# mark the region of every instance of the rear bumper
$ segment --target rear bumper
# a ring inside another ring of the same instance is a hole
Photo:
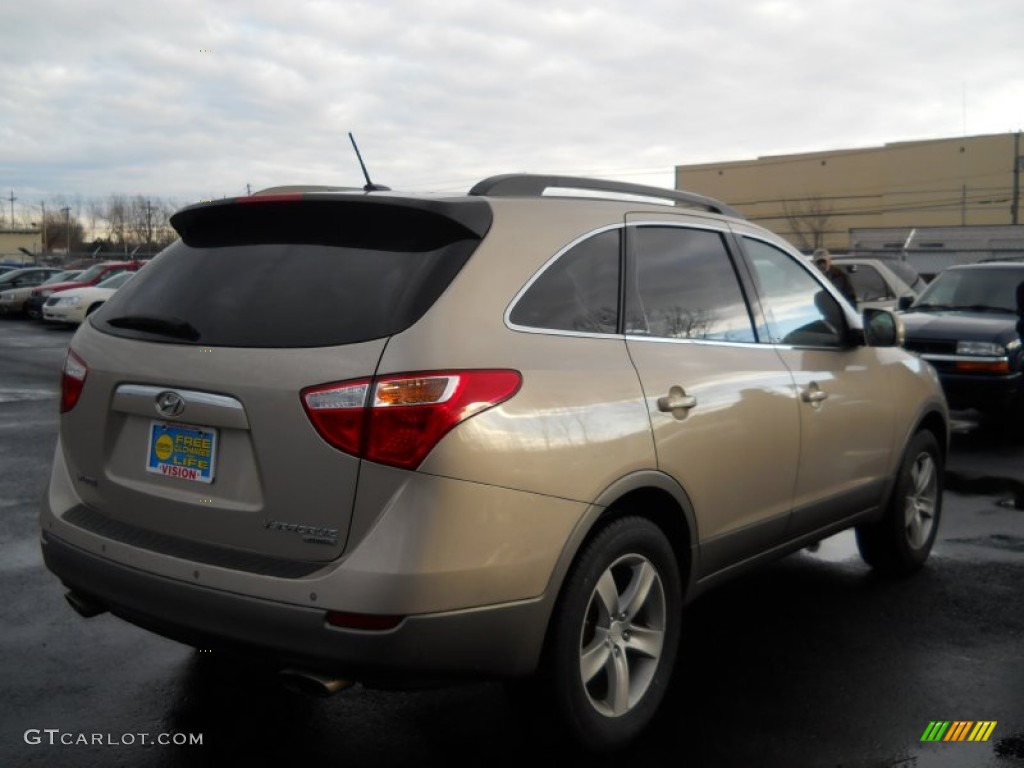
[[[44,531],[41,548],[46,565],[70,589],[103,605],[112,613],[132,623],[184,643],[213,650],[243,651],[280,662],[368,681],[411,681],[444,677],[494,677],[528,675],[536,666],[549,610],[540,599],[430,615],[408,616],[393,630],[377,632],[340,629],[326,624],[326,610],[245,596],[148,573],[90,553]]]
[[[124,619],[168,637],[202,647],[238,647],[287,662],[351,677],[519,676],[531,672],[538,662],[548,621],[587,504],[376,465],[365,465],[346,551],[341,558],[322,562],[277,560],[274,569],[248,561],[254,553],[159,535],[146,528],[144,506],[124,515],[130,523],[87,506],[74,487],[59,439],[50,484],[40,507],[43,556],[48,567],[71,590],[97,602]],[[394,630],[375,632],[336,628],[326,623],[327,611],[406,617]],[[282,571],[276,565],[305,565],[301,572]],[[102,489],[109,478],[88,478]]]

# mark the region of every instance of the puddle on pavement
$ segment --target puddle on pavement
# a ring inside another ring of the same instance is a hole
[[[835,535],[821,541],[816,544],[802,550],[803,554],[828,562],[842,562],[852,559],[860,559],[855,539],[855,534],[851,529]]]

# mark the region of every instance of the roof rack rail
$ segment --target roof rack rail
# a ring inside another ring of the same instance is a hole
[[[529,174],[504,174],[487,178],[476,184],[468,193],[473,196],[542,196],[548,189],[572,189],[610,192],[666,200],[704,209],[710,212],[740,218],[746,218],[737,211],[726,204],[712,198],[689,192],[615,181],[569,176]]]

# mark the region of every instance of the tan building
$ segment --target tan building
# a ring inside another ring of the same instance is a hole
[[[779,233],[804,251],[822,245],[842,253],[851,247],[850,230],[971,226],[1016,225],[1021,223],[1020,183],[1022,142],[1020,133],[894,143],[879,147],[763,157],[756,160],[676,166],[675,186],[715,197],[739,209],[745,216]]]
[[[0,261],[32,263],[33,259],[24,252],[27,251],[35,257],[42,252],[42,239],[41,232],[37,229],[0,229]]]

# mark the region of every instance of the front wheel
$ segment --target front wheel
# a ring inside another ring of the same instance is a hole
[[[608,524],[587,544],[571,570],[554,615],[546,661],[545,673],[558,713],[577,741],[593,750],[622,747],[649,724],[667,690],[678,647],[682,601],[679,569],[672,549],[661,529],[645,518],[625,517]]]
[[[875,522],[857,527],[856,536],[859,551],[866,562],[880,572],[895,575],[907,575],[920,567],[928,558],[937,534],[941,511],[943,480],[943,456],[935,437],[929,430],[916,433],[906,449],[891,497],[882,518]]]

